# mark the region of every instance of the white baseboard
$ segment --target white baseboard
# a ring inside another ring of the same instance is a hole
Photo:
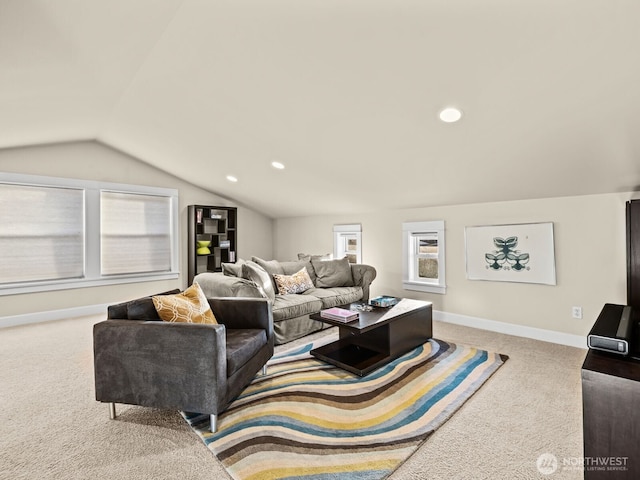
[[[0,317],[0,328],[57,320],[93,315],[103,314],[105,319],[107,310],[108,304],[101,304],[99,305],[92,305],[56,310],[39,312],[10,316]]]
[[[490,331],[570,346],[587,349],[586,337],[532,327],[500,322],[481,318],[439,311],[435,310],[433,314],[434,320]],[[108,304],[84,306],[58,310],[40,312],[11,316],[0,317],[0,328],[14,326],[93,315],[104,314],[105,319]]]
[[[587,349],[587,338],[582,336],[532,327],[501,322],[475,317],[439,311],[434,311],[433,316],[434,320],[485,330],[522,337],[579,348]]]

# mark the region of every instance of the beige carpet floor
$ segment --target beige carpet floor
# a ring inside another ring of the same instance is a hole
[[[95,401],[93,392],[92,325],[102,317],[85,317],[75,319],[0,329],[0,479],[115,479],[230,479],[224,469],[177,412],[118,404],[118,420],[109,421],[108,406]],[[510,357],[504,366],[446,423],[429,438],[414,455],[391,476],[389,480],[472,479],[579,479],[584,476],[580,470],[562,467],[563,460],[582,456],[582,439],[580,370],[586,351],[568,347],[438,322],[434,322],[434,337],[502,353]],[[559,463],[558,471],[549,476],[540,475],[535,462],[543,452],[555,455]]]

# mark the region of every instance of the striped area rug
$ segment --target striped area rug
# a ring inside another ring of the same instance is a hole
[[[182,412],[185,419],[236,480],[298,479],[311,480],[339,479],[360,480],[376,480],[386,478],[408,458],[426,438],[448,419],[506,360],[507,356],[433,339],[363,378],[312,358],[308,352],[319,344],[309,344],[275,356],[270,360],[267,376],[258,376],[219,418],[217,434],[209,433],[209,416]]]

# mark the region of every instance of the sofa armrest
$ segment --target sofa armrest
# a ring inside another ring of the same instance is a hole
[[[370,294],[370,286],[373,281],[376,277],[377,273],[374,267],[368,265],[362,264],[351,264],[351,269],[354,282],[355,286],[361,286],[363,291],[363,295],[362,302],[368,302]]]
[[[265,299],[234,297],[227,297],[219,298],[208,298],[209,303],[218,322],[225,325],[228,329],[262,329],[266,330],[268,339],[273,337],[273,320],[271,304]]]
[[[244,278],[228,276],[220,272],[210,273],[201,273],[194,277],[194,283],[198,283],[205,294],[206,298],[227,297],[238,297],[261,298],[266,298],[259,287],[253,282]]]
[[[227,382],[226,338],[224,325],[173,323],[158,321],[108,320],[95,324],[93,330],[96,401],[115,402],[161,408],[170,408],[203,413],[217,413],[218,405],[224,402]]]

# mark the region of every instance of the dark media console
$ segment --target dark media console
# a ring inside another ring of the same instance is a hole
[[[589,349],[582,368],[583,428],[585,467],[584,476],[585,480],[614,479],[623,479],[636,480],[640,478],[640,362],[625,356]],[[615,470],[601,463],[608,462],[616,467]]]
[[[638,335],[640,331],[638,316],[640,309],[628,306],[605,304],[588,337],[589,350],[582,368],[583,428],[585,467],[584,474],[585,480],[606,479],[640,479],[640,360]],[[601,462],[610,462],[603,466]]]
[[[584,448],[584,480],[613,479],[640,479],[640,286],[640,200],[627,202],[627,305],[605,304],[588,337],[589,350],[582,367],[583,428]]]

